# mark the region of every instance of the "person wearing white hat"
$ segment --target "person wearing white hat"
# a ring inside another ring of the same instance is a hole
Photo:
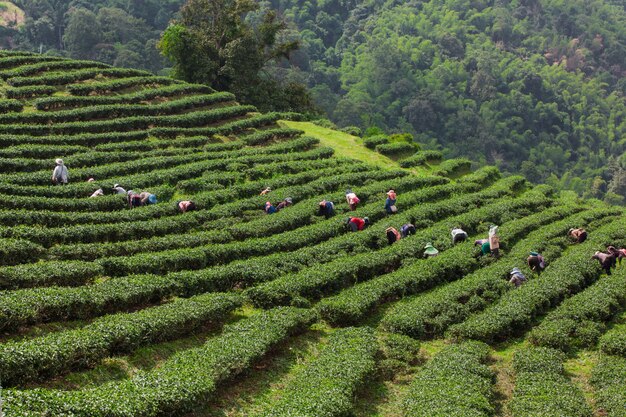
[[[64,165],[63,160],[59,158],[60,159],[56,159],[56,165],[53,171],[52,176],[52,180],[53,184],[58,185],[64,185],[68,183],[69,177],[68,170],[66,166]]]
[[[520,270],[519,268],[513,268],[513,269],[510,273],[510,278],[509,283],[514,284],[516,288],[520,286],[524,283],[525,283],[527,279]]]
[[[126,190],[119,185],[120,184],[115,184],[112,189],[115,193],[116,194],[126,195]]]

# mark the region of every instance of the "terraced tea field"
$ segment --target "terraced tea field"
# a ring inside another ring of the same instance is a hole
[[[622,208],[556,197],[548,186],[532,186],[522,177],[504,177],[492,166],[467,173],[463,159],[428,166],[428,154],[411,158],[405,169],[341,135],[336,136],[293,121],[295,114],[258,114],[253,107],[239,105],[231,94],[133,70],[112,68],[98,63],[1,51],[0,158],[3,174],[0,184],[1,253],[0,262],[0,375],[4,416],[290,416],[295,417],[372,416],[626,416],[626,267],[606,276],[590,255],[609,244],[626,245],[626,227]],[[490,224],[500,225],[501,258],[479,257],[472,241],[486,236]],[[127,189],[153,192],[159,203],[129,210],[124,196],[110,193],[115,183]],[[418,232],[389,246],[384,229],[412,222]],[[71,180],[67,186],[51,186],[50,178],[55,158],[63,157]],[[549,265],[540,278],[527,269],[525,260],[531,250],[542,251]],[[357,233],[346,232],[345,220],[349,213],[371,219],[371,226]],[[398,194],[398,213],[390,216],[383,210],[385,192],[392,187]],[[588,241],[574,245],[565,237],[570,227],[584,227],[590,232]],[[263,212],[264,201],[278,202],[290,196],[294,204],[270,216]],[[516,290],[506,278],[513,267],[520,267],[530,280]],[[317,216],[318,202],[324,199],[336,202],[335,217]],[[458,225],[469,233],[469,241],[452,246],[450,230]],[[344,195],[349,187],[362,199],[355,213],[350,213]],[[176,202],[187,198],[196,202],[198,210],[180,214]],[[430,242],[441,252],[436,258],[422,259],[422,250]],[[106,191],[104,196],[89,198],[98,187]],[[272,191],[264,197],[258,194],[268,186]],[[311,129],[312,137],[295,127]]]

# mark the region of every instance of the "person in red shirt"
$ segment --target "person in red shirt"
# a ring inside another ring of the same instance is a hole
[[[347,226],[352,232],[356,232],[362,230],[369,225],[369,221],[368,217],[363,218],[363,219],[356,217],[350,217],[347,221]]]

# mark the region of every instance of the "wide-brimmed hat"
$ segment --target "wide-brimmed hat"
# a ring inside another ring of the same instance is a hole
[[[117,183],[113,185],[113,188],[115,188],[119,187],[119,183],[118,185]]]
[[[575,229],[574,228],[570,228],[568,232],[568,234],[571,234]]]
[[[389,190],[386,194],[388,195],[393,194],[395,194],[395,191],[393,189]]]
[[[510,275],[521,274],[521,270],[520,269],[516,267],[511,270]]]
[[[55,161],[57,165],[61,165],[63,164],[63,160],[59,158],[55,160]]]
[[[148,198],[149,203],[151,204],[155,204],[157,203],[157,199],[155,195],[154,194],[150,194]]]
[[[435,255],[439,253],[439,251],[430,243],[429,243],[425,245],[424,249],[425,249],[424,253],[430,255]]]
[[[286,202],[290,204],[292,204],[292,198],[289,197],[285,199],[285,203]]]

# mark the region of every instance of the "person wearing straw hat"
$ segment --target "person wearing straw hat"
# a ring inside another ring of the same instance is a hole
[[[52,176],[52,181],[54,185],[67,185],[69,178],[68,170],[61,158],[55,160],[56,165],[53,171]]]
[[[385,230],[387,238],[390,245],[401,239],[401,234],[396,229],[392,227],[389,227]]]
[[[531,251],[530,255],[527,259],[527,263],[532,272],[536,272],[539,276],[545,268],[545,262],[543,256],[537,252]]]
[[[424,258],[428,258],[437,256],[439,253],[439,251],[431,244],[433,243],[429,243],[424,247],[424,251],[423,254]]]
[[[510,277],[509,283],[514,284],[516,288],[520,286],[524,283],[525,283],[527,279],[520,270],[519,268],[513,268],[509,275]]]
[[[319,203],[319,207],[318,214],[319,216],[323,216],[327,219],[333,216],[334,214],[334,203],[330,201],[324,200],[323,200]]]
[[[386,193],[387,197],[385,203],[385,209],[388,214],[392,214],[397,212],[396,201],[397,196],[394,190],[390,190]]]

